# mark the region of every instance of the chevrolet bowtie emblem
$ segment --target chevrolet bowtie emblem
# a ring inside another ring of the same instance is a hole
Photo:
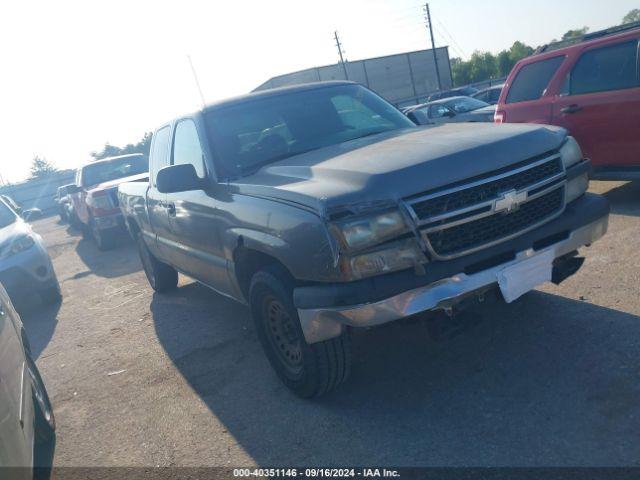
[[[522,192],[518,193],[516,190],[512,190],[502,194],[501,198],[497,199],[494,204],[493,211],[496,212],[510,213],[515,211],[519,209],[520,204],[526,201],[528,196],[527,192]]]

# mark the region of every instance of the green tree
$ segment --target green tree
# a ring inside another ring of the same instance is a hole
[[[510,71],[515,63],[511,58],[509,51],[503,50],[497,55],[496,59],[496,63],[498,74],[500,77],[508,75]]]
[[[640,22],[640,9],[634,9],[630,11],[623,17],[622,24],[637,22]]]
[[[572,38],[579,37],[584,35],[589,31],[589,27],[585,26],[584,27],[572,30],[570,30],[564,33],[561,39],[562,40],[567,40]]]
[[[48,161],[44,157],[34,156],[31,167],[30,173],[32,178],[44,178],[51,175],[57,171],[54,165]]]
[[[135,144],[128,144],[124,147],[114,146],[107,142],[101,151],[94,151],[89,154],[96,160],[98,160],[114,156],[136,153],[142,153],[148,156],[150,149],[151,140],[152,136],[152,132],[146,132],[140,141]]]
[[[489,52],[475,51],[468,61],[464,61],[459,58],[451,58],[452,79],[455,86],[459,86],[467,84],[507,76],[517,61],[532,54],[534,49],[521,42],[517,41],[507,50],[503,50],[496,55]]]
[[[509,49],[509,56],[514,66],[515,63],[523,58],[530,56],[534,52],[533,48],[517,40]]]
[[[474,80],[472,81],[478,81],[493,78],[497,76],[496,57],[489,52],[483,52],[477,51],[472,54],[470,61],[471,65],[471,75]]]

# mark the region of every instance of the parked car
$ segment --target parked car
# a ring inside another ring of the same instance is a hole
[[[55,197],[55,200],[58,205],[58,210],[61,221],[69,221],[72,210],[72,205],[68,190],[70,186],[71,188],[75,184],[69,184],[58,187]]]
[[[556,125],[566,128],[578,141],[587,157],[593,161],[593,178],[611,180],[640,179],[640,89],[638,46],[640,39],[640,23],[588,34],[571,44],[566,42],[541,49],[539,53],[524,59],[517,63],[509,75],[499,101],[495,118],[497,123],[540,123]]]
[[[4,201],[0,200],[0,281],[13,299],[25,299],[35,293],[39,294],[45,303],[53,303],[59,300],[61,296],[59,284],[50,258],[40,236],[34,232],[28,224],[15,213]]]
[[[49,477],[55,442],[55,422],[52,407],[44,384],[32,356],[24,327],[5,290],[0,283],[0,467],[0,471],[10,479],[34,479],[34,467],[38,467],[38,478]]]
[[[263,349],[283,383],[301,396],[312,397],[328,392],[346,379],[350,366],[349,328],[377,325],[433,309],[452,312],[463,299],[482,297],[486,292],[500,291],[508,303],[547,280],[558,283],[578,270],[582,261],[576,250],[599,239],[607,229],[609,206],[604,197],[587,192],[589,162],[564,129],[546,126],[455,123],[433,128],[419,128],[393,106],[363,86],[347,82],[327,82],[258,92],[218,103],[160,126],[153,136],[150,157],[150,182],[121,183],[119,187],[120,205],[131,233],[137,240],[141,261],[152,288],[161,293],[177,287],[178,270],[225,295],[250,306]]]
[[[77,170],[75,185],[68,187],[73,208],[73,214],[72,223],[82,228],[84,232],[93,239],[100,250],[105,250],[111,248],[115,245],[117,238],[126,232],[122,216],[118,206],[117,188],[120,183],[131,181],[146,181],[148,177],[148,158],[142,154],[131,154],[107,158],[89,163]]]
[[[421,104],[408,109],[404,112],[413,122],[419,125],[437,124],[455,122],[494,122],[495,107],[479,100],[469,97],[453,97],[447,99]]]
[[[15,212],[19,215],[21,216],[22,214],[22,207],[11,197],[7,195],[0,195],[0,199]]]
[[[498,85],[492,86],[481,90],[469,96],[485,102],[490,105],[495,105],[498,103],[501,91],[505,84]]]
[[[428,102],[431,102],[436,100],[458,96],[471,96],[479,91],[479,90],[473,87],[466,86],[449,90],[441,91],[436,92],[432,94],[427,98]]]
[[[28,221],[37,219],[42,217],[42,211],[38,208],[33,208],[25,209],[11,197],[7,195],[0,195],[0,199],[4,201],[6,205],[10,207],[15,213],[23,218]]]

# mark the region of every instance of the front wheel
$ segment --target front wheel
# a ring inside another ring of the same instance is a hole
[[[259,339],[272,366],[285,385],[295,393],[304,398],[318,397],[336,388],[348,378],[351,366],[351,349],[348,331],[336,338],[312,344],[308,344],[304,338],[296,308],[293,304],[293,282],[285,269],[273,266],[258,272],[253,276],[250,288],[250,304]]]
[[[145,243],[141,233],[139,233],[136,240],[141,261],[148,280],[152,288],[159,293],[165,292],[176,288],[178,283],[178,274],[176,270],[169,265],[158,260],[150,251]]]
[[[59,284],[54,285],[56,286],[49,287],[40,292],[41,302],[46,305],[54,304],[59,302],[62,300],[62,296]]]

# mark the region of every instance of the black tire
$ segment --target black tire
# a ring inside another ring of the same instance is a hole
[[[38,369],[32,359],[27,355],[27,365],[31,379],[34,410],[34,435],[37,443],[46,443],[50,441],[54,438],[56,425],[52,406]]]
[[[142,265],[150,285],[156,292],[161,293],[175,289],[178,283],[178,272],[171,266],[158,260],[150,251],[145,243],[141,234],[138,234],[136,240]]]
[[[90,221],[89,226],[90,233],[99,250],[104,251],[114,248],[115,244],[115,236],[110,232],[102,231],[97,228],[95,221],[91,217]]]
[[[348,329],[339,337],[309,345],[304,338],[296,308],[293,304],[293,281],[284,268],[274,265],[257,272],[252,279],[249,293],[251,308],[259,339],[272,366],[284,384],[300,397],[311,398],[323,395],[335,389],[349,377],[351,366],[351,347]]]
[[[46,289],[40,292],[40,295],[42,303],[47,305],[52,304],[58,303],[62,300],[62,296],[59,285],[57,284],[54,286]]]

